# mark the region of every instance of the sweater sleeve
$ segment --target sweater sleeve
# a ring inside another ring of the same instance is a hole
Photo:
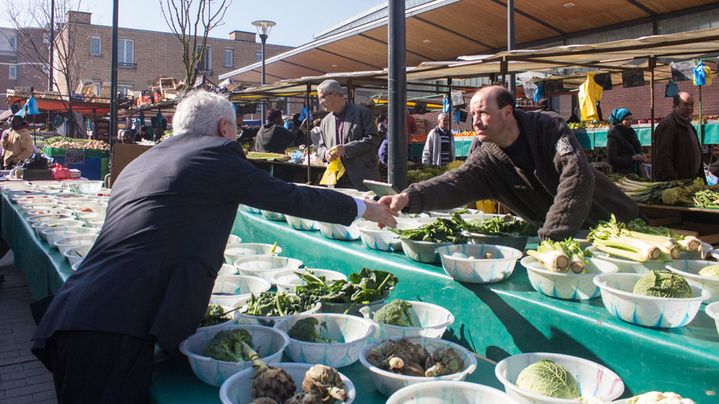
[[[546,130],[553,131],[558,131],[558,138],[555,147],[554,162],[555,168],[560,175],[556,194],[546,216],[544,224],[538,233],[541,239],[563,240],[574,235],[584,222],[590,210],[594,192],[594,176],[585,154],[575,136],[568,128],[565,122],[560,119],[553,119]]]

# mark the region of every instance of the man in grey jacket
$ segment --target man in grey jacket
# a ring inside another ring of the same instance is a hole
[[[504,87],[490,86],[479,90],[472,98],[470,105],[475,130],[482,144],[461,167],[429,180],[412,185],[398,195],[384,197],[379,201],[395,211],[406,210],[410,212],[452,208],[480,199],[495,199],[529,222],[539,227],[539,236],[543,239],[562,240],[573,235],[583,226],[590,226],[600,220],[607,220],[613,212],[621,222],[642,217],[636,205],[605,176],[590,165],[576,138],[561,118],[541,113],[515,110],[513,96]]]
[[[438,126],[429,132],[423,151],[422,158],[422,164],[427,165],[438,166],[445,165],[454,160],[455,156],[455,144],[454,137],[449,129],[449,118],[447,113],[440,113],[438,116]]]
[[[327,162],[340,157],[345,169],[345,174],[338,182],[337,187],[349,187],[361,190],[367,190],[362,180],[367,179],[376,181],[380,179],[378,149],[382,139],[374,123],[372,112],[361,106],[348,103],[344,97],[344,90],[336,80],[326,80],[319,85],[317,90],[320,104],[325,110],[330,112],[323,119],[320,125],[321,133],[317,150],[318,155]]]

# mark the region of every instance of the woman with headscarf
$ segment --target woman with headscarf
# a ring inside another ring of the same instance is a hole
[[[627,174],[632,173],[639,174],[640,164],[645,157],[641,152],[641,146],[636,133],[632,127],[632,121],[631,112],[625,108],[617,108],[612,111],[609,119],[612,126],[607,135],[607,155],[609,164],[612,166],[614,173]]]

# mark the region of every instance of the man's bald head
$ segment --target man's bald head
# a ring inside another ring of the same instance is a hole
[[[692,114],[694,109],[694,100],[690,93],[686,92],[680,92],[673,96],[673,108],[676,113],[686,119],[691,119]]]
[[[510,92],[503,87],[499,86],[489,86],[481,89],[475,93],[470,102],[470,111],[472,118],[474,128],[479,140],[483,142],[491,142],[496,144],[500,147],[507,147],[512,144],[518,135],[518,128],[517,123],[514,117],[514,100]]]
[[[476,102],[481,98],[486,99],[488,102],[492,103],[499,109],[503,108],[508,105],[514,108],[515,102],[511,93],[504,87],[496,85],[482,87],[475,93],[470,101],[470,105]]]

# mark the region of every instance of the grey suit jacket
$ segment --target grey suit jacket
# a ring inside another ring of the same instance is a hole
[[[379,161],[377,156],[378,148],[382,141],[382,137],[378,132],[374,122],[372,112],[364,107],[348,103],[343,116],[344,123],[342,136],[344,140],[345,150],[345,156],[341,159],[347,175],[355,189],[362,190],[368,190],[361,181],[365,179],[380,180]],[[317,152],[324,161],[326,151],[337,144],[336,139],[336,116],[331,113],[324,117],[320,125],[321,132]]]

